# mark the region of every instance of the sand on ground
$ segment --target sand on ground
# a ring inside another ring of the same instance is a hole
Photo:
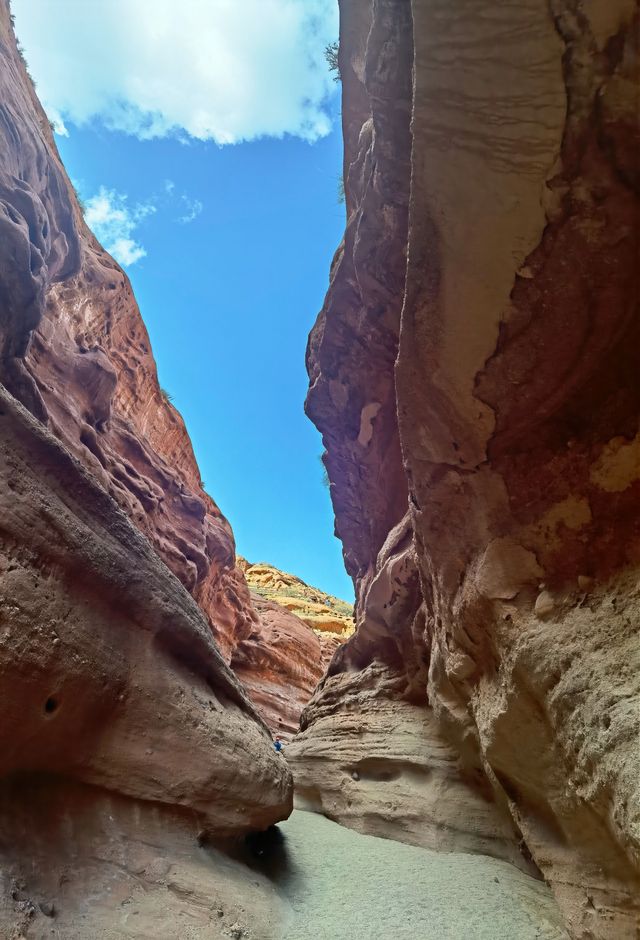
[[[287,921],[284,926],[284,940],[438,940],[568,940],[558,909],[547,886],[502,861],[478,855],[440,853],[389,840],[362,835],[313,813],[297,810],[280,827],[285,839],[278,873],[271,873],[277,890],[287,903]]]

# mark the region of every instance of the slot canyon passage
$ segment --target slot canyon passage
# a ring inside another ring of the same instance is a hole
[[[91,234],[59,157],[51,129],[17,49],[7,0],[0,0],[0,938],[24,938],[397,938],[637,940],[640,935],[640,379],[638,7],[630,0],[340,0],[340,67],[347,227],[332,264],[326,301],[309,338],[307,414],[322,433],[336,528],[356,591],[355,632],[348,605],[267,564],[238,558],[230,525],[205,491],[184,422],[161,392],[147,333],[125,274]],[[276,731],[285,737],[284,757],[272,748]]]

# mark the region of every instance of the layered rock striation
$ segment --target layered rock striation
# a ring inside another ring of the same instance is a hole
[[[316,632],[319,637],[326,637],[348,638],[354,631],[353,608],[350,604],[307,584],[301,579],[265,563],[252,564],[239,556],[237,565],[243,572],[252,592],[266,599],[271,600],[293,613]]]
[[[245,576],[250,589],[252,605],[258,614],[258,621],[249,637],[240,643],[233,655],[231,665],[247,689],[251,698],[271,729],[287,736],[297,732],[301,712],[322,677],[335,650],[353,631],[352,609],[347,603],[308,585],[300,579],[265,563],[252,564],[238,557],[238,566]]]
[[[242,574],[235,568],[235,546],[231,527],[204,488],[183,419],[160,388],[149,339],[126,275],[93,237],[83,221],[73,193],[68,194],[76,230],[76,251],[80,253],[76,269],[53,281],[45,296],[43,313],[32,335],[22,367],[31,384],[31,395],[24,403],[81,461],[155,547],[160,557],[198,602],[227,661],[238,642],[248,635],[256,618]],[[23,174],[29,180],[31,171],[24,145],[17,143],[17,158],[25,163]],[[53,146],[44,115],[39,118],[48,148]]]
[[[514,5],[416,0],[341,0],[340,74],[342,79],[347,228],[332,267],[329,293],[308,344],[309,415],[322,432],[338,532],[357,591],[357,633],[339,649],[302,719],[302,732],[289,750],[300,792],[312,805],[356,828],[432,846],[490,852],[537,870],[551,884],[574,938],[634,938],[640,928],[640,610],[639,443],[640,369],[638,135],[638,13],[633,2],[529,1]]]
[[[216,910],[208,886],[215,880],[234,911],[239,911],[236,881],[227,860],[206,849],[209,840],[233,838],[286,817],[291,810],[291,778],[284,762],[274,753],[268,731],[225,661],[257,616],[235,561],[231,528],[200,487],[197,468],[181,418],[161,398],[148,340],[125,276],[89,234],[12,35],[7,3],[0,2],[0,619],[0,686],[4,700],[0,735],[0,934],[4,937],[63,935],[70,938],[209,934],[220,936],[231,926]],[[256,899],[266,937],[275,935],[267,885],[259,883]]]
[[[2,782],[16,775],[57,774],[135,798],[191,809],[211,832],[225,835],[262,827],[285,813],[290,795],[288,773],[273,756],[268,736],[237,679],[223,661],[198,606],[108,496],[72,456],[5,389],[0,389],[2,548],[2,682],[4,699]],[[239,740],[250,757],[259,784],[235,777],[242,768]]]
[[[0,355],[4,384],[78,459],[112,497],[198,603],[226,663],[235,658],[261,704],[266,702],[263,682],[282,686],[272,691],[286,706],[286,725],[297,726],[300,711],[321,675],[329,655],[315,643],[303,623],[287,620],[292,640],[286,656],[278,655],[277,677],[259,674],[273,654],[273,616],[261,619],[236,558],[232,528],[204,488],[184,421],[160,387],[149,339],[127,276],[99,244],[85,224],[78,201],[58,157],[49,122],[39,104],[14,44],[5,10],[3,24],[2,126],[3,158],[1,170],[5,211],[2,246],[3,296],[5,325]],[[275,703],[264,712],[272,728],[280,727]],[[300,673],[309,673],[301,688]],[[294,650],[302,649],[300,663]]]
[[[3,238],[1,247],[3,320],[1,359],[4,385],[81,461],[155,547],[160,557],[198,602],[227,661],[238,642],[250,633],[255,617],[244,580],[235,565],[235,547],[231,527],[204,489],[184,422],[160,388],[149,339],[126,275],[95,239],[84,222],[78,200],[60,162],[48,120],[37,99],[14,42],[3,0],[2,41],[2,157]]]

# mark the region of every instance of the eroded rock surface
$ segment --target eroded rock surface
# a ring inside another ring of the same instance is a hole
[[[534,0],[512,5],[441,0],[342,0],[340,58],[345,136],[346,234],[333,263],[329,293],[309,342],[309,414],[323,433],[337,528],[357,591],[357,634],[339,650],[303,718],[303,732],[289,750],[301,788],[330,814],[359,828],[427,844],[455,839],[475,851],[487,831],[503,833],[488,851],[509,858],[520,848],[553,887],[574,938],[635,938],[640,928],[640,686],[639,496],[640,326],[638,268],[638,13],[629,0]],[[416,817],[414,807],[435,805],[445,780],[443,832],[436,833],[428,811]],[[374,759],[379,781],[353,780],[350,769]],[[406,820],[400,811],[410,773],[416,783]],[[424,715],[420,749],[413,742],[416,708]],[[483,813],[467,812],[483,800]]]
[[[254,630],[234,651],[231,666],[241,680],[260,713],[273,731],[291,734],[297,730],[302,710],[324,672],[325,658],[320,640],[312,630],[297,617],[274,602],[255,595],[253,601],[258,617]]]
[[[15,51],[6,10],[0,28],[3,62],[0,91],[3,110],[0,125],[3,159],[0,169],[3,203],[1,257],[3,312],[0,360],[4,385],[80,460],[149,540],[165,563],[197,601],[227,663],[245,640],[249,641],[237,657],[252,672],[247,653],[255,652],[255,674],[268,657],[272,621],[261,622],[240,567],[236,566],[235,545],[230,525],[204,488],[184,422],[160,387],[149,339],[126,275],[98,243],[84,223],[76,197],[59,159],[49,124]],[[298,712],[287,706],[287,722],[297,723],[299,712],[337,643],[330,637],[324,644],[302,697],[296,691]],[[286,659],[281,656],[276,677],[283,688],[276,690],[279,700],[287,701],[287,688],[298,689],[300,671],[294,656],[288,673]],[[265,713],[272,724],[273,709]]]
[[[20,845],[20,855],[31,863],[28,868],[3,860],[0,921],[3,940],[86,940],[92,936],[104,940],[202,940],[228,940],[231,936],[280,940],[287,912],[267,876],[199,838],[198,818],[189,813],[179,814],[163,805],[128,799],[112,792],[46,777],[39,781],[17,779],[1,786],[0,806],[6,801],[11,805],[11,815],[3,818],[2,837]]]
[[[104,492],[61,445],[7,393],[0,389],[0,464],[2,523],[2,668],[4,696],[2,776],[31,771],[62,774],[142,799],[187,806],[204,815],[212,831],[225,834],[270,821],[287,807],[287,780],[280,761],[273,760],[268,736],[236,678],[223,661],[197,605]],[[252,756],[254,770],[266,793],[251,795],[254,784],[233,781],[240,768],[239,741]]]
[[[225,881],[225,862],[198,849],[198,842],[235,837],[285,818],[291,810],[291,778],[284,761],[273,752],[270,735],[225,660],[255,617],[245,582],[235,565],[232,530],[200,488],[197,467],[180,417],[168,406],[160,406],[154,361],[126,278],[89,235],[12,36],[7,4],[1,0],[0,17],[0,686],[3,695],[0,746],[0,935],[7,937],[168,936],[225,935],[205,884]],[[264,935],[272,933],[262,884]],[[237,875],[226,879],[237,896]],[[138,932],[131,919],[141,907]]]
[[[265,563],[252,564],[238,557],[238,566],[245,576],[251,592],[252,604],[258,615],[250,635],[238,645],[231,662],[232,667],[247,689],[252,700],[271,729],[286,736],[297,732],[301,713],[327,668],[333,654],[354,628],[350,605],[308,585],[300,579]]]
[[[2,149],[0,181],[2,205],[0,261],[3,314],[0,356],[3,384],[73,452],[151,542],[164,562],[197,600],[227,662],[237,644],[250,634],[256,618],[242,574],[235,564],[235,546],[231,527],[204,488],[183,419],[160,388],[147,332],[126,275],[95,239],[83,221],[77,198],[60,162],[47,117],[40,106],[15,49],[3,0],[0,32],[2,51],[0,138]]]
[[[346,638],[354,633],[353,608],[350,604],[307,584],[299,578],[265,563],[251,563],[242,558],[238,558],[238,566],[243,572],[251,590],[265,599],[270,600],[294,614],[315,631],[321,639],[323,635]]]
[[[288,815],[291,807],[291,779],[285,764],[272,750],[270,736],[216,648],[207,623],[197,605],[109,497],[70,454],[8,393],[0,388],[0,576],[0,673],[3,693],[2,754],[0,773],[0,851],[3,873],[0,891],[6,916],[0,929],[20,928],[22,908],[9,904],[14,882],[43,893],[46,881],[33,873],[54,869],[64,881],[61,860],[80,868],[90,845],[75,846],[72,831],[87,826],[107,841],[93,846],[97,871],[129,854],[128,842],[139,839],[138,822],[148,816],[158,838],[159,816],[166,833],[163,856],[171,862],[174,838],[185,852],[186,833],[203,832],[216,839],[262,828]],[[102,924],[107,898],[80,897],[77,890],[55,890],[46,888],[71,924],[82,912],[82,924]],[[114,905],[138,895],[131,877],[124,877]],[[76,803],[64,787],[82,785],[82,819],[75,814]],[[56,815],[46,801],[55,790],[65,813]],[[109,825],[111,804],[126,807],[117,824]],[[28,823],[40,813],[44,830],[37,835]],[[25,795],[31,787],[37,799],[30,811]],[[156,930],[163,924],[161,906],[154,909]],[[85,937],[79,924],[64,936]]]

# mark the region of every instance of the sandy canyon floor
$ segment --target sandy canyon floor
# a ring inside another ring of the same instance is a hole
[[[297,811],[280,827],[285,837],[279,868],[270,874],[286,905],[285,939],[292,940],[381,940],[385,938],[420,940],[561,940],[567,937],[555,904],[546,886],[503,862],[485,856],[438,853],[392,841],[361,835],[312,813]]]

